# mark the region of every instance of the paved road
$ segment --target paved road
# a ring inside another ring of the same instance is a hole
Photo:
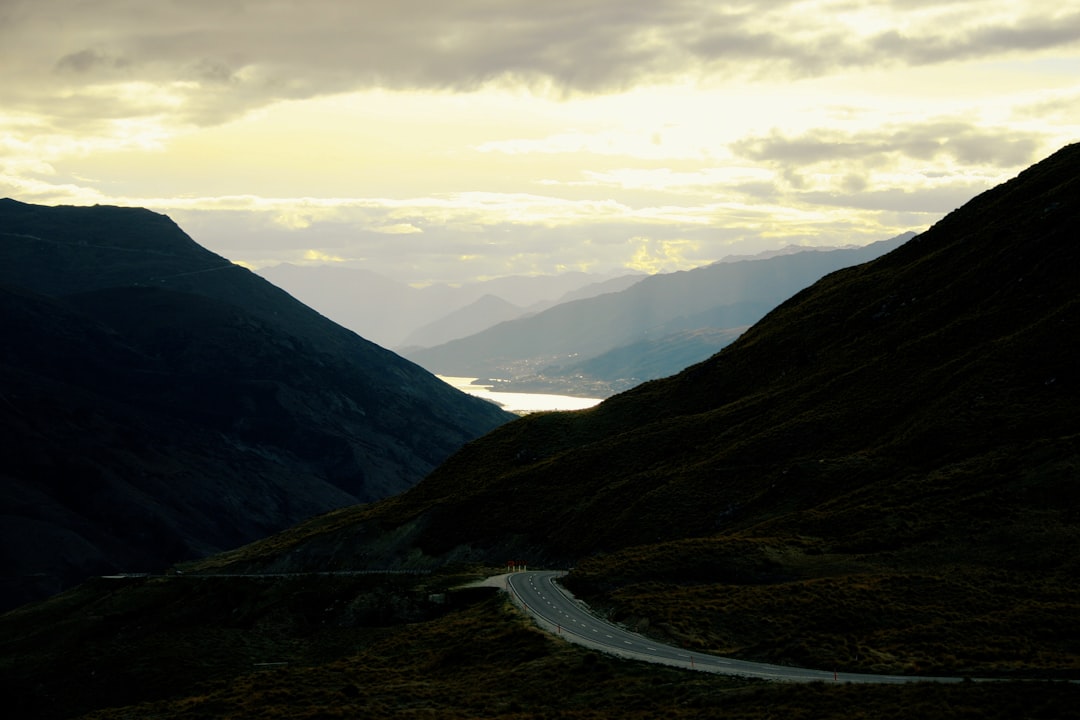
[[[553,571],[537,572],[530,571],[507,574],[507,588],[516,602],[524,606],[541,627],[558,634],[570,641],[623,657],[717,673],[792,682],[810,682],[814,681],[880,683],[931,682],[959,682],[962,678],[937,678],[849,673],[806,669],[751,662],[693,652],[660,643],[601,619],[592,614],[584,603],[576,599],[555,581],[566,573]]]

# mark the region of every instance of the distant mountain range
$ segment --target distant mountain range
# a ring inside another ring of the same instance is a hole
[[[402,343],[402,347],[421,347],[440,344],[471,335],[499,323],[520,317],[528,311],[497,296],[486,294],[468,305],[441,317],[437,320],[411,331]]]
[[[711,356],[738,338],[746,326],[724,328],[703,327],[698,329],[680,331],[618,347],[590,358],[541,367],[533,386],[580,392],[596,397],[606,397],[631,388],[645,381],[670,376]],[[510,384],[519,387],[524,383],[520,381]]]
[[[1080,145],[1072,145],[955,211],[926,232],[872,261],[832,273],[786,300],[724,350],[672,377],[646,383],[584,412],[528,415],[464,447],[412,490],[369,506],[338,511],[200,565],[202,572],[378,567],[438,567],[448,563],[518,560],[574,568],[564,582],[619,620],[686,647],[798,665],[937,674],[1075,673],[1080,654],[1071,639],[1080,635],[1080,565],[1075,550],[1080,531],[1080,272]]]
[[[108,207],[44,207],[0,199],[0,299],[5,337],[0,352],[0,427],[4,438],[1,471],[3,606],[53,592],[94,573],[156,569],[254,540],[318,513],[395,494],[412,486],[457,448],[514,417],[448,386],[417,366],[331,322],[256,275],[200,247],[167,218],[145,210]]]
[[[628,274],[614,277],[575,272],[546,276],[511,276],[460,285],[435,284],[422,287],[414,287],[364,269],[323,265],[299,266],[286,263],[259,269],[257,273],[329,318],[386,348],[428,347],[471,334],[503,320],[540,311],[557,303],[624,288],[640,279],[642,275]],[[501,310],[493,314],[492,297],[502,301]]]
[[[913,232],[863,247],[790,250],[753,258],[719,262],[694,270],[649,276],[618,291],[562,302],[549,309],[503,322],[471,335],[423,349],[402,348],[404,355],[437,374],[510,380],[514,389],[547,387],[575,394],[606,396],[644,381],[670,375],[713,354],[782,301],[828,273],[878,257],[912,238]],[[614,351],[622,361],[585,362]],[[644,359],[640,365],[630,361],[637,355]],[[647,356],[639,354],[646,345],[650,348]]]

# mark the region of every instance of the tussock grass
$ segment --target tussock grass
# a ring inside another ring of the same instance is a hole
[[[408,607],[420,607],[431,589],[444,590],[462,578],[368,578],[358,582],[321,578],[299,584],[293,580],[219,579],[154,581],[110,588],[99,582],[3,617],[3,686],[7,707],[16,717],[109,719],[118,718],[450,718],[729,718],[888,718],[892,717],[955,718],[1078,717],[1080,688],[1071,684],[1041,682],[907,686],[775,685],[608,658],[540,632],[501,594],[472,595],[466,603],[415,616]],[[359,599],[386,609],[380,617],[359,623],[346,610]],[[273,666],[255,664],[272,658],[289,664]],[[41,632],[42,620],[52,620],[50,632]]]
[[[1062,573],[1011,570],[968,564],[911,565],[903,555],[854,555],[824,552],[810,541],[717,537],[645,546],[582,561],[565,583],[616,619],[660,638],[698,650],[784,664],[867,672],[923,674],[1080,677],[1080,590]]]

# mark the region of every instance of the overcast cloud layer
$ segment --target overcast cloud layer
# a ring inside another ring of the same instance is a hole
[[[1080,117],[1080,1],[943,0],[751,2],[560,0],[540,3],[511,0],[283,1],[5,0],[0,5],[0,194],[31,202],[141,204],[171,214],[203,244],[249,265],[288,262],[350,262],[416,282],[566,269],[667,271],[790,243],[824,245],[868,242],[927,225],[962,202],[1077,137]]]

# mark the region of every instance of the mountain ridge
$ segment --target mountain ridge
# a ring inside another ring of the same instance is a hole
[[[910,233],[859,248],[830,250],[810,250],[767,258],[715,263],[697,269],[649,276],[620,291],[563,303],[534,315],[504,322],[471,336],[454,340],[438,346],[407,351],[406,356],[431,370],[446,375],[490,377],[523,376],[517,368],[532,368],[565,363],[567,358],[587,359],[616,348],[660,335],[709,327],[721,329],[750,325],[792,293],[830,271],[877,256],[907,239]]]
[[[436,345],[473,334],[501,322],[519,317],[529,311],[488,292],[470,303],[410,332],[400,343],[401,351],[410,348]]]
[[[0,478],[5,530],[3,604],[9,605],[56,591],[91,574],[155,569],[248,542],[330,509],[392,495],[414,483],[460,445],[513,417],[489,404],[458,392],[415,365],[335,324],[250,272],[202,248],[166,217],[141,209],[63,206],[52,208],[4,200],[0,202],[0,298],[7,336],[0,358],[0,423],[8,437]],[[22,532],[31,526],[40,543],[30,548]]]

